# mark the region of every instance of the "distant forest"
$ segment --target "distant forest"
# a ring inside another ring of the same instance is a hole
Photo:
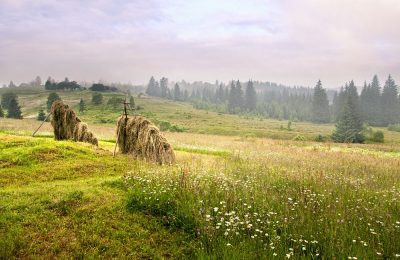
[[[96,91],[116,91],[140,93],[145,91],[147,95],[178,101],[190,102],[195,108],[215,111],[222,113],[255,115],[260,117],[296,121],[310,121],[318,123],[337,123],[343,113],[347,98],[350,92],[355,107],[351,109],[356,118],[371,126],[384,126],[400,124],[400,99],[397,85],[390,75],[382,84],[376,75],[369,82],[365,82],[363,86],[355,86],[353,81],[348,82],[338,91],[324,88],[322,82],[318,81],[314,88],[302,87],[291,87],[270,82],[250,81],[245,82],[235,81],[224,83],[216,81],[214,84],[200,81],[191,83],[185,81],[175,82],[170,82],[164,77],[159,80],[152,77],[147,85],[138,85],[115,83],[92,83],[71,81],[67,78],[63,81],[57,82],[49,76],[44,85],[46,90],[62,90],[73,91],[86,89]],[[19,87],[42,87],[42,82],[39,76],[29,83],[21,83]],[[7,88],[14,88],[18,86],[11,81]]]
[[[354,110],[355,116],[364,122],[372,126],[385,126],[400,123],[400,99],[397,86],[390,74],[382,86],[376,74],[370,83],[365,82],[359,95],[353,81],[348,82],[338,91],[323,89],[322,81],[317,81],[315,88],[297,87],[289,87],[268,82],[250,81],[243,83],[239,81],[232,81],[228,84],[216,82],[215,84],[200,82],[188,83],[184,81],[169,84],[167,77],[156,81],[152,76],[146,88],[146,94],[158,97],[179,101],[191,102],[197,108],[211,110],[224,113],[239,114],[252,114],[281,120],[304,121],[310,121],[318,123],[324,123],[337,122],[343,112],[347,97],[351,94],[354,101]]]

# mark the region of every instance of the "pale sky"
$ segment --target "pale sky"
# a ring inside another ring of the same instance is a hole
[[[325,87],[337,87],[352,79],[360,84],[377,73],[382,83],[389,73],[400,83],[400,0],[394,0],[252,0],[100,0],[0,0],[0,82],[7,83],[11,80],[17,83],[32,80],[38,74],[44,79],[50,76],[60,81],[67,75],[71,80],[127,82],[138,84],[146,83],[152,74],[157,78],[165,76],[172,80],[201,81],[227,81],[233,79],[270,81],[290,85],[314,86],[317,80],[321,79]]]

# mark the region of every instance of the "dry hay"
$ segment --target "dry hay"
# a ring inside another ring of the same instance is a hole
[[[74,141],[85,142],[93,144],[97,146],[98,142],[97,138],[90,132],[89,132],[86,124],[81,122],[81,120],[76,116],[75,112],[66,105],[61,101],[55,101],[52,105],[51,110],[52,118],[51,123],[54,129],[54,136],[56,140],[68,140],[73,139]]]
[[[148,120],[141,116],[132,116],[128,117],[122,116],[118,118],[117,127],[117,131],[119,151],[125,154],[132,154],[135,158],[148,160],[160,164],[171,164],[175,162],[175,154],[172,147],[161,133],[159,129]]]

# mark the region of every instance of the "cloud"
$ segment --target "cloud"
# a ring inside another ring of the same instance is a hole
[[[290,84],[313,85],[320,77],[327,87],[337,87],[352,79],[361,82],[376,73],[383,77],[390,73],[400,81],[400,33],[396,27],[400,22],[400,2],[393,0],[363,0],[347,1],[343,0],[265,1],[258,0],[184,1],[138,0],[134,1],[122,0],[79,1],[75,0],[52,1],[48,0],[2,0],[0,6],[0,82],[32,80],[37,74],[45,78],[49,75],[61,79],[65,76],[79,80],[97,80],[146,82],[151,75],[168,77],[173,80],[228,80],[234,78],[268,80]]]

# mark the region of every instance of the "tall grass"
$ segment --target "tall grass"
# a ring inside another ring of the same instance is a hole
[[[400,257],[400,241],[392,238],[400,237],[400,209],[399,205],[400,193],[398,166],[400,162],[399,156],[382,160],[377,157],[355,153],[348,154],[321,150],[306,150],[292,147],[294,155],[287,156],[288,161],[282,160],[283,154],[250,156],[250,154],[216,160],[211,166],[207,167],[203,164],[186,164],[175,167],[164,167],[160,169],[139,169],[126,175],[123,180],[128,190],[127,201],[127,208],[132,211],[145,212],[158,218],[165,225],[174,229],[181,229],[189,233],[198,244],[195,254],[200,258],[250,259],[255,258],[303,258],[342,259],[350,257],[361,259]],[[373,167],[371,162],[363,161],[368,158],[380,163],[379,167]]]

